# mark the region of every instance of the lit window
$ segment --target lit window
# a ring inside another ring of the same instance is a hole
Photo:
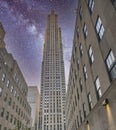
[[[83,53],[83,48],[81,42],[80,44],[80,48],[79,46],[80,50],[80,54],[82,57]]]
[[[102,39],[103,35],[105,30],[100,17],[98,16],[96,24],[96,31],[98,35],[100,40]]]
[[[97,95],[97,99],[99,99],[102,95],[100,82],[99,78],[97,77],[96,81],[95,82],[96,91]]]
[[[116,77],[116,61],[112,50],[111,49],[106,59],[106,66],[107,64],[108,71],[110,75],[111,80],[115,79]]]
[[[91,65],[94,61],[94,57],[92,47],[90,45],[89,49],[88,54],[89,52],[89,57]]]
[[[82,20],[83,14],[82,8],[81,6],[79,12],[80,20]]]
[[[93,109],[92,101],[90,93],[88,93],[88,99],[89,109],[91,112],[92,107]]]
[[[2,82],[6,81],[5,80],[5,74],[3,72],[2,77]]]
[[[84,24],[83,31],[85,39],[86,38],[88,34],[88,32],[86,24]]]
[[[94,0],[89,0],[89,7],[91,14],[93,12],[94,6],[95,2],[94,4]]]
[[[86,66],[84,64],[83,71],[85,80],[88,78]]]

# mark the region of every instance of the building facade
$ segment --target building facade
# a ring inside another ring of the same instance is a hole
[[[115,111],[116,105],[116,43],[116,23],[115,25],[116,17],[116,0],[79,0],[78,5],[75,29],[74,34],[73,46],[72,53],[70,70],[69,77],[68,87],[66,99],[66,130],[115,130],[116,128],[116,109]]]
[[[38,130],[39,116],[39,92],[37,86],[29,86],[28,89],[28,101],[31,107],[31,111],[32,123],[32,130]]]
[[[5,48],[5,44],[3,40],[4,40],[5,32],[2,26],[2,24],[0,24],[0,130],[13,130],[17,129],[24,130],[27,128],[31,128],[30,127],[31,107],[29,105],[27,101],[27,96],[28,88],[24,78],[17,63],[13,58],[11,54],[9,54]]]
[[[40,104],[39,123],[39,129],[42,130],[65,130],[65,109],[64,111],[65,103],[65,82],[64,67],[63,54],[62,45],[61,30],[58,25],[58,16],[53,12],[55,11],[51,11],[51,13],[47,18],[47,26],[45,34],[45,39],[44,43],[43,56],[42,68],[41,79],[41,91]]]

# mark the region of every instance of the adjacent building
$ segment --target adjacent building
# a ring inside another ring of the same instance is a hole
[[[3,40],[4,40],[5,32],[2,26],[2,24],[0,24],[0,130],[13,130],[18,129],[23,130],[29,128],[31,128],[30,127],[31,107],[29,105],[27,101],[27,97],[28,87],[23,76],[21,71],[16,61],[17,60],[14,60],[11,54],[9,54],[5,48],[5,44]]]
[[[28,89],[28,101],[31,107],[31,111],[32,125],[32,130],[38,130],[39,116],[39,92],[37,86],[29,86]]]
[[[69,77],[67,94],[66,99],[66,130],[115,130],[116,128],[116,89],[116,0],[79,0],[78,3],[77,15],[75,28],[72,53],[70,70]]]
[[[48,15],[47,20],[47,25],[45,33],[45,37],[43,53],[42,69],[41,76],[41,90],[40,103],[39,122],[39,130],[65,130],[65,82],[64,67],[63,54],[62,45],[61,30],[58,25],[58,17],[55,13],[54,11],[51,11],[50,15]]]

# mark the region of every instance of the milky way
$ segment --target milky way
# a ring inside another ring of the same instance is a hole
[[[54,9],[57,14],[58,14],[59,20],[59,26],[61,27],[62,31],[63,46],[64,52],[64,56],[66,75],[67,76],[69,72],[69,70],[71,51],[73,40],[75,17],[74,10],[76,9],[77,5],[77,0],[0,0],[0,21],[3,25],[6,33],[5,39],[6,47],[9,53],[12,53],[14,58],[16,59],[22,71],[28,85],[37,85],[39,88],[40,86],[41,68],[43,44],[44,42],[44,35],[46,24],[46,18],[50,11]],[[66,77],[66,82],[68,78],[69,77]]]

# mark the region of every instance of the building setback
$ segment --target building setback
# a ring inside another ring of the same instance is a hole
[[[31,112],[31,108],[28,103],[27,100],[27,96],[28,88],[24,78],[17,63],[13,58],[11,54],[9,54],[5,48],[5,44],[3,40],[5,35],[5,32],[2,26],[2,24],[0,24],[0,130],[13,130],[18,129],[23,130],[27,128],[30,128],[31,122],[30,123]]]
[[[51,13],[47,18],[47,26],[45,34],[45,39],[44,43],[43,56],[42,68],[41,79],[41,90],[40,105],[39,128],[41,130],[65,130],[65,112],[64,108],[65,102],[65,84],[64,67],[63,54],[62,45],[61,30],[58,25],[58,16],[53,12],[55,11],[51,11]]]
[[[28,98],[27,99],[31,107],[31,111],[32,125],[32,130],[38,130],[39,116],[39,92],[37,86],[29,86],[28,89]]]
[[[72,53],[70,70],[69,77],[67,94],[66,99],[66,130],[116,130],[116,72],[116,0],[79,0],[78,3],[77,15],[75,28]]]

